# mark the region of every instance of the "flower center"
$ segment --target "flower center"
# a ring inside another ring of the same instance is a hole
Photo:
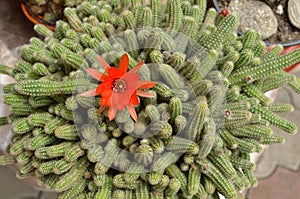
[[[113,91],[117,93],[124,93],[127,87],[126,81],[122,79],[117,79],[113,82],[112,87]]]

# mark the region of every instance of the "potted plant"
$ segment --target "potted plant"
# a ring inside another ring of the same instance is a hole
[[[24,14],[32,23],[37,24],[42,24],[52,30],[55,28],[55,22],[63,18],[63,9],[66,7],[74,7],[82,2],[82,0],[21,0],[21,8]]]
[[[273,27],[271,31],[268,27],[268,29],[259,31],[270,32],[262,36],[267,46],[271,46],[267,50],[271,48],[275,45],[282,45],[285,49],[282,53],[288,52],[296,49],[300,47],[300,36],[299,32],[300,30],[297,26],[297,13],[294,9],[299,8],[292,3],[296,1],[287,1],[275,0],[277,1],[264,0],[256,1],[252,3],[248,1],[242,1],[238,3],[232,2],[231,4],[231,0],[212,0],[214,6],[219,12],[223,9],[232,9],[236,12],[239,7],[247,7],[246,4],[258,4],[257,6],[264,7],[264,11],[258,11],[256,12],[268,13],[268,19],[270,21],[269,25],[261,25],[257,26],[253,25],[256,22],[250,23],[251,20],[261,20],[262,24],[264,20],[267,21],[266,19],[261,18],[250,9],[249,8],[248,19],[244,15],[243,20],[249,20],[249,24],[239,28],[238,33],[239,35],[243,35],[245,31],[250,28],[253,28],[258,30],[265,26],[269,26]],[[299,64],[295,64],[285,69],[287,72],[291,72],[296,69]],[[242,12],[238,11],[240,15],[243,15]],[[273,21],[269,18],[274,18],[275,21]],[[255,8],[251,5],[251,7]],[[270,8],[267,7],[270,6]]]
[[[36,25],[35,30],[46,39],[32,38],[30,43],[19,48],[20,58],[13,69],[1,65],[1,73],[12,76],[17,82],[3,87],[3,102],[11,106],[12,113],[0,120],[2,125],[10,124],[13,129],[6,155],[0,157],[0,165],[17,164],[22,165],[17,175],[22,177],[35,176],[40,184],[60,193],[59,198],[154,198],[219,198],[221,194],[228,198],[234,199],[240,196],[239,191],[257,185],[253,172],[255,165],[250,159],[250,154],[262,150],[260,144],[264,145],[284,142],[283,137],[272,135],[270,124],[292,134],[297,133],[296,125],[275,114],[278,110],[287,112],[293,110],[290,104],[275,104],[263,93],[286,84],[299,93],[299,82],[295,76],[285,73],[280,69],[298,62],[300,58],[300,50],[296,50],[280,56],[264,52],[265,47],[259,39],[248,33],[247,37],[256,39],[242,41],[236,33],[238,20],[235,14],[223,13],[216,18],[218,11],[211,9],[206,14],[206,0],[201,0],[193,2],[187,1],[182,5],[180,0],[168,0],[164,6],[160,0],[154,0],[147,4],[143,4],[139,1],[122,1],[118,4],[114,1],[84,2],[76,8],[66,8],[64,12],[67,22],[60,21],[54,32],[41,25]],[[97,7],[106,8],[100,12],[92,12]]]

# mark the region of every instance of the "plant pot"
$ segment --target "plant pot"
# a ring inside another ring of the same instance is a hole
[[[275,43],[265,42],[267,47],[267,51],[271,49],[274,45],[279,44],[283,46],[284,48],[284,49],[282,53],[283,54],[290,52],[299,48],[300,48],[300,40],[295,40],[297,41],[287,42],[279,43]],[[300,66],[300,63],[298,63],[284,69],[286,72],[291,73],[296,70],[296,68]],[[218,2],[218,0],[212,0],[213,4],[215,8],[218,12],[221,12],[223,10],[219,7]],[[244,33],[240,31],[238,31],[239,36],[240,35],[243,35]]]
[[[55,30],[55,24],[53,24],[49,23],[44,20],[43,16],[39,15],[34,15],[31,10],[31,6],[28,4],[26,0],[22,0],[21,3],[21,8],[24,14],[28,20],[35,24],[40,24],[45,25],[48,29],[53,30]]]
[[[300,44],[300,40],[294,40],[296,41],[284,42],[272,43],[265,41],[267,42],[265,42],[267,46],[273,46],[271,45],[279,44],[283,46],[283,47],[287,47],[299,45]],[[218,0],[212,0],[214,6],[217,11],[220,12],[222,10],[218,4]],[[239,35],[243,35],[243,32],[239,31],[238,32]]]

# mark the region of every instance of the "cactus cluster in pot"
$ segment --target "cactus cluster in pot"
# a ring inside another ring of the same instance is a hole
[[[22,0],[29,5],[29,11],[33,14],[37,16],[42,16],[44,20],[48,23],[53,24],[55,24],[55,22],[63,17],[63,11],[65,7],[74,7],[78,5],[84,1],[85,0]]]
[[[45,39],[32,38],[29,43],[19,48],[20,59],[13,68],[1,65],[0,72],[14,78],[16,83],[3,86],[4,97],[2,101],[11,106],[11,114],[0,119],[1,125],[12,124],[12,136],[7,149],[7,154],[0,157],[0,165],[19,164],[17,177],[23,179],[35,175],[38,183],[59,193],[59,198],[94,199],[129,199],[218,198],[222,195],[229,199],[236,199],[242,197],[240,191],[258,185],[254,174],[255,164],[250,161],[250,154],[262,151],[262,145],[284,142],[284,137],[273,135],[271,126],[275,126],[291,134],[297,133],[296,125],[276,114],[294,111],[290,104],[275,103],[263,94],[269,91],[286,85],[291,87],[295,92],[300,93],[300,81],[293,75],[286,73],[281,69],[300,61],[300,49],[281,55],[282,47],[278,45],[266,53],[265,46],[257,32],[250,30],[243,36],[236,36],[237,16],[227,11],[218,14],[213,8],[206,11],[206,0],[170,0],[166,1],[154,0],[147,2],[139,0],[112,0],[104,1],[88,0],[74,8],[67,8],[63,11],[68,21],[57,21],[55,33],[41,25],[35,25],[35,31]],[[126,92],[134,78],[136,87],[129,100],[121,94]],[[112,80],[111,77],[117,77],[120,71],[125,75]],[[125,78],[128,73],[133,78]]]

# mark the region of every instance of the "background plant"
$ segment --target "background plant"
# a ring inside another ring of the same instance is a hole
[[[236,36],[237,17],[227,12],[218,13],[213,9],[206,11],[206,0],[189,1],[171,0],[163,4],[158,0],[147,2],[123,0],[99,1],[90,0],[84,2],[76,8],[67,8],[63,11],[68,21],[58,21],[55,33],[40,25],[36,25],[35,30],[46,39],[31,38],[30,42],[19,49],[21,58],[13,69],[2,65],[1,72],[11,76],[16,80],[15,84],[6,85],[3,89],[5,96],[3,101],[11,106],[12,115],[1,118],[1,124],[12,124],[13,134],[6,155],[0,157],[0,164],[5,165],[17,163],[20,167],[17,177],[22,179],[31,176],[36,176],[39,183],[60,193],[60,198],[219,198],[218,192],[228,198],[238,198],[240,190],[254,186],[258,183],[253,174],[255,166],[250,160],[250,154],[262,151],[261,144],[283,143],[283,137],[272,135],[270,124],[292,134],[297,132],[296,125],[275,114],[294,110],[291,105],[274,103],[263,94],[268,91],[286,85],[290,86],[295,92],[299,92],[299,79],[282,71],[283,68],[300,61],[300,50],[280,55],[283,47],[279,45],[265,53],[265,46],[257,32],[250,30],[242,37]],[[124,53],[128,53],[130,69],[144,59],[145,65],[138,71],[142,80],[155,80],[159,83],[149,91],[157,97],[150,99],[141,99],[141,105],[136,108],[138,115],[138,122],[134,122],[126,112],[119,112],[114,121],[108,122],[107,112],[97,114],[100,97],[88,98],[77,95],[98,85],[86,74],[85,69],[90,67],[103,71],[96,54],[101,55],[109,64],[117,66],[120,58]],[[148,132],[151,136],[146,138]]]
[[[42,16],[45,21],[51,24],[55,24],[55,22],[63,17],[63,11],[65,7],[75,7],[84,1],[82,0],[25,0],[25,2],[29,4],[30,12],[32,12],[32,14]]]

